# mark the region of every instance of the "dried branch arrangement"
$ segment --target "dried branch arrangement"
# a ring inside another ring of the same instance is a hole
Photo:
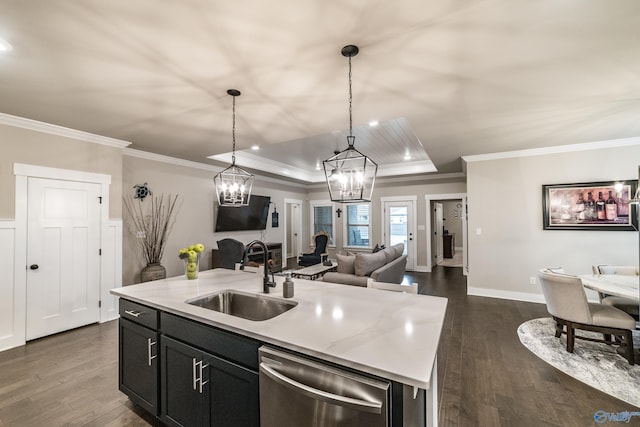
[[[166,200],[164,195],[150,197],[150,202],[146,203],[140,199],[128,198],[123,199],[126,208],[133,222],[133,231],[136,238],[136,242],[142,250],[147,264],[158,263],[161,261],[166,243],[169,235],[174,225],[179,206],[176,206],[178,196],[167,195]]]

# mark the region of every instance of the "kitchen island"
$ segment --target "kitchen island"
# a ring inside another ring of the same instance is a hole
[[[394,383],[390,425],[437,425],[436,355],[446,309],[446,299],[296,279],[294,300],[298,306],[269,320],[253,321],[221,313],[184,302],[201,296],[230,289],[247,293],[262,294],[262,276],[258,274],[219,269],[201,272],[197,280],[187,280],[183,276],[115,289],[111,292],[127,301],[121,301],[121,312],[139,313],[126,304],[138,304],[158,311],[159,320],[143,326],[156,334],[148,337],[148,365],[152,366],[156,358],[170,357],[170,350],[160,352],[151,348],[167,334],[166,340],[171,341],[184,330],[185,335],[196,336],[200,333],[188,333],[189,325],[197,326],[203,334],[209,329],[223,335],[224,348],[241,355],[239,360],[232,359],[233,364],[250,370],[257,366],[257,352],[254,360],[253,349],[260,345],[266,344],[374,377],[386,379]],[[194,389],[208,382],[203,380],[202,369],[207,364],[194,357],[193,377]],[[277,285],[266,298],[282,299],[282,282],[284,278],[276,278]],[[421,407],[422,417],[416,417],[408,408],[414,406]],[[239,337],[246,341],[238,341],[240,350],[235,349],[234,340]],[[160,374],[160,389],[167,380]],[[165,402],[161,412],[165,412],[169,404]],[[168,418],[160,417],[166,424]],[[243,363],[244,356],[250,359]],[[123,342],[121,326],[121,347]]]

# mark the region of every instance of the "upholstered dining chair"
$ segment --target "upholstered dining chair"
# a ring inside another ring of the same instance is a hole
[[[298,265],[305,267],[313,265],[318,264],[325,260],[328,255],[327,248],[329,240],[329,235],[326,231],[321,231],[314,235],[313,238],[315,245],[315,250],[310,253],[302,253],[298,260]]]
[[[629,364],[634,365],[634,357],[632,331],[635,327],[635,319],[626,313],[612,306],[596,303],[588,303],[581,279],[576,276],[562,273],[560,269],[551,269],[545,268],[538,272],[539,281],[542,288],[548,311],[553,317],[556,322],[556,337],[560,338],[562,334],[566,333],[567,339],[566,350],[573,354],[575,337],[591,341],[602,342],[610,345],[614,343],[626,348],[625,354]],[[576,329],[602,333],[605,336],[603,340],[574,335]],[[617,338],[615,342],[610,339],[612,335]]]
[[[242,262],[242,259],[245,246],[242,242],[231,238],[226,238],[217,241],[220,261],[223,268],[232,270],[235,269],[235,264]]]
[[[640,320],[640,311],[638,301],[628,298],[613,295],[609,295],[599,292],[598,294],[601,303],[615,307],[633,316],[636,320]],[[607,275],[627,275],[636,276],[639,274],[639,270],[637,266],[617,265],[595,265],[591,267],[594,274]]]

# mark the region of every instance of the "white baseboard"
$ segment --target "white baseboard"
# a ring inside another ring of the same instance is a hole
[[[468,287],[467,291],[467,295],[496,298],[528,302],[541,303],[545,303],[544,296],[541,294],[518,292],[492,289]]]
[[[528,293],[493,289],[468,287],[467,291],[467,295],[504,299],[527,302],[539,303],[546,304],[543,294]],[[597,297],[597,293],[586,289],[587,298],[589,302],[595,303],[599,302]]]

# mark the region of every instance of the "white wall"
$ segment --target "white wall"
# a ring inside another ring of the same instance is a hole
[[[640,156],[640,145],[569,153],[552,154],[471,162],[467,164],[467,188],[469,209],[468,224],[469,273],[468,278],[469,293],[526,300],[543,301],[539,285],[529,285],[530,277],[534,277],[540,268],[551,266],[563,266],[568,273],[589,273],[592,265],[605,263],[638,265],[638,233],[627,231],[584,231],[542,230],[542,185],[637,179]],[[476,234],[476,229],[481,229],[481,234]]]
[[[0,221],[0,338],[0,351],[24,344],[25,338],[25,313],[15,309],[16,301],[23,301],[26,297],[25,287],[16,275],[16,259],[17,239],[16,225],[14,221]]]

